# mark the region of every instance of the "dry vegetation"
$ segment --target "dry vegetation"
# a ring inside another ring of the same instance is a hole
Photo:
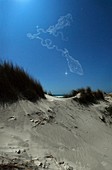
[[[19,99],[26,99],[34,102],[38,100],[40,98],[45,98],[44,92],[42,87],[41,84],[28,75],[23,69],[17,66],[15,66],[11,63],[7,62],[4,62],[0,63],[0,103],[2,104],[7,103],[11,103],[17,101]]]
[[[76,90],[72,90],[72,92],[71,93],[64,96],[64,97],[68,98],[66,97],[74,97],[74,100],[78,101],[80,104],[86,104],[84,105],[95,103],[97,103],[98,100],[104,100],[104,94],[101,90],[93,91],[92,91],[90,87],[86,87],[88,88],[83,88]],[[75,96],[78,94],[80,94],[80,97],[78,98]]]

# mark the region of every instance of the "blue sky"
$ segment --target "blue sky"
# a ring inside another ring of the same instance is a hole
[[[112,22],[112,0],[0,0],[0,59],[4,60],[8,60],[23,67],[26,71],[36,79],[40,81],[43,86],[45,90],[50,91],[53,93],[65,93],[77,88],[91,86],[92,89],[99,89],[103,90],[107,92],[112,91]],[[49,49],[45,42],[48,38],[54,47],[53,49]],[[55,30],[56,31],[51,34],[47,31],[50,26],[54,26]],[[35,37],[34,34],[37,34],[37,30],[41,28],[45,33],[41,31],[39,32],[39,36]],[[33,37],[32,39],[27,36],[28,32]],[[66,48],[68,52],[67,55],[63,52]],[[44,41],[44,47],[42,44],[42,38]],[[60,22],[60,26],[59,23],[59,19],[64,22]],[[62,33],[64,38],[62,40]],[[56,47],[62,51],[60,52]],[[58,30],[58,25],[60,27]],[[84,71],[81,73],[82,69]],[[38,24],[38,28],[36,27]]]

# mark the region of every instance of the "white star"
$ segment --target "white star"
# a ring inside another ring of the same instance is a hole
[[[66,77],[68,74],[67,70],[65,73]]]

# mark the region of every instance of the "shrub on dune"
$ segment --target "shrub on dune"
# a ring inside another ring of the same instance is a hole
[[[96,101],[92,91],[90,87],[87,87],[85,90],[81,91],[81,96],[80,94],[79,102],[82,104],[89,104],[96,103]]]
[[[104,100],[104,95],[102,91],[101,90],[97,90],[97,91],[93,93],[96,99],[99,100]]]
[[[95,92],[90,89],[92,88],[89,87],[84,90],[86,91],[82,91],[80,96],[79,101],[81,104],[88,104],[97,103],[98,100],[104,100],[104,95],[102,91],[100,90],[95,91]]]
[[[89,105],[87,104],[97,103],[98,100],[104,100],[104,94],[101,90],[93,91],[92,91],[90,87],[86,87],[88,88],[83,88],[75,90],[71,90],[73,91],[71,93],[64,96],[65,97],[74,97],[74,100],[79,102],[80,104]],[[79,94],[81,95],[78,95]]]

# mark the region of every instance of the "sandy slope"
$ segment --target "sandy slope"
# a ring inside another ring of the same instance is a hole
[[[28,101],[20,101],[10,106],[4,108],[0,107],[0,161],[6,163],[10,160],[7,159],[13,159],[18,158],[18,160],[23,160],[25,163],[32,160],[34,165],[40,170],[44,169],[55,170],[112,170],[112,129],[110,125],[106,124],[101,120],[102,112],[106,106],[108,106],[112,101],[109,97],[109,102],[101,102],[98,104],[87,107],[81,105],[76,102],[72,99],[66,99],[47,96],[47,100],[42,100],[35,104]]]

